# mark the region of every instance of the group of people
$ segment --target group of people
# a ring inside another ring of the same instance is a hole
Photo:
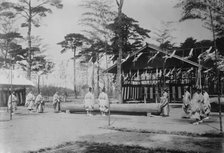
[[[26,101],[25,105],[29,111],[36,110],[36,112],[41,113],[43,113],[45,104],[44,101],[44,99],[41,93],[41,92],[38,94],[36,98],[35,97],[32,92],[31,90],[26,97]],[[53,104],[54,112],[60,112],[61,110],[61,106],[60,106],[61,101],[61,97],[57,91],[53,96]]]
[[[109,101],[108,96],[105,92],[105,88],[102,88],[98,98],[99,105],[99,109],[101,113],[102,116],[106,116],[107,111],[108,113]],[[85,95],[84,100],[84,107],[86,110],[88,116],[92,116],[92,112],[94,109],[94,96],[92,92],[92,88],[90,86],[88,93]]]
[[[184,112],[184,118],[191,118],[197,120],[192,124],[196,125],[203,122],[204,120],[209,119],[211,108],[210,102],[209,95],[205,90],[202,90],[198,88],[193,90],[193,97],[188,90],[188,88],[184,88],[183,102],[183,106],[182,108]],[[162,94],[162,95],[160,98],[160,108],[159,115],[165,117],[169,116],[170,111],[169,106],[168,93],[167,88],[164,88]]]
[[[209,119],[209,115],[211,110],[210,100],[209,98],[209,94],[204,90],[198,89],[200,88],[195,89],[193,96],[191,96],[191,95],[187,88],[184,89],[183,102],[183,109],[185,114],[184,117],[189,118],[195,119],[196,121],[197,122],[192,123],[196,125],[203,122],[204,120]]]
[[[34,110],[37,112],[42,113],[44,110],[44,100],[42,96],[41,92],[38,94],[36,98],[35,97],[32,92],[31,90],[27,95],[26,98],[25,106],[26,106],[30,113],[33,109]],[[12,111],[12,114],[14,114],[17,109],[17,104],[19,100],[18,99],[16,95],[15,91],[11,91],[13,92],[9,95],[8,102],[8,109]]]
[[[30,90],[26,97],[25,106],[29,112],[33,112],[34,111],[39,113],[43,113],[44,112],[45,104],[44,99],[41,92],[35,97],[32,91],[33,90]],[[12,112],[13,115],[17,109],[17,104],[19,100],[18,99],[14,90],[9,96],[8,101],[8,110],[11,110]],[[61,111],[61,107],[60,104],[62,100],[61,101],[61,96],[59,96],[58,92],[56,92],[53,97],[53,104],[54,112],[59,112]]]
[[[184,89],[183,101],[183,105],[184,117],[187,118],[192,118],[196,120],[197,121],[192,124],[198,124],[203,122],[203,120],[209,119],[209,116],[211,108],[209,97],[208,93],[204,90],[198,89],[200,88],[194,89],[194,92],[193,97],[188,90],[188,88]],[[35,97],[31,90],[27,95],[25,105],[29,111],[29,112],[34,111],[38,112],[39,113],[43,113],[45,105],[43,96],[42,96],[41,92]],[[105,116],[107,114],[109,106],[109,101],[108,96],[105,92],[105,88],[101,88],[101,91],[98,98],[99,109],[101,113],[102,116]],[[163,91],[162,95],[160,98],[160,115],[164,116],[169,116],[169,111],[170,113],[169,106],[168,93],[167,88],[164,88]],[[92,88],[90,86],[88,93],[85,95],[84,100],[84,107],[86,111],[88,116],[92,116],[92,112],[94,109],[95,100],[94,102],[94,96],[92,92]],[[8,100],[8,109],[10,109],[13,113],[16,111],[17,107],[18,99],[16,95],[14,90],[9,97]],[[61,97],[58,92],[56,92],[53,97],[53,104],[54,112],[60,112],[61,110]]]
[[[40,91],[39,94],[35,97],[32,91],[31,91],[27,94],[26,99],[25,106],[26,106],[29,112],[33,111],[33,110],[39,113],[43,113],[44,111],[44,105],[45,107],[44,99]]]

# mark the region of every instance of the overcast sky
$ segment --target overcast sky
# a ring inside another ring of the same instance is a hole
[[[79,23],[83,9],[78,6],[82,0],[62,0],[64,6],[63,9],[55,9],[53,13],[42,19],[41,23],[41,27],[33,29],[32,34],[34,35],[38,35],[43,39],[43,43],[48,45],[47,53],[49,58],[53,60],[56,63],[55,70],[51,75],[50,73],[46,82],[49,84],[68,87],[72,89],[73,87],[71,83],[70,83],[73,78],[73,62],[69,59],[73,56],[72,52],[68,52],[64,54],[60,54],[61,48],[57,43],[63,40],[65,35],[71,33],[81,33],[81,30],[85,29],[85,27],[81,27]],[[151,30],[150,37],[157,29],[161,29],[161,21],[173,21],[175,30],[172,34],[176,38],[173,40],[177,45],[182,42],[188,37],[192,37],[198,40],[207,39],[211,39],[211,33],[207,29],[203,28],[200,21],[192,21],[179,22],[180,16],[181,18],[181,13],[179,9],[174,8],[175,4],[180,0],[124,0],[123,12],[138,21],[140,25],[144,28]],[[64,72],[67,77],[67,83],[60,79],[60,69],[63,65],[67,65]],[[151,38],[146,41],[149,43],[155,43],[155,41]],[[114,9],[117,11],[117,8]]]
[[[181,13],[179,9],[174,8],[174,6],[179,0],[124,0],[123,12],[129,16],[137,20],[141,26],[148,29],[152,31],[150,35],[157,29],[161,28],[161,21],[173,21],[176,23],[174,24],[176,31],[172,34],[176,37],[174,41],[178,44],[186,39],[186,38],[191,36],[199,40],[204,39],[211,39],[211,33],[206,29],[204,29],[199,21],[193,21],[179,22],[180,17]],[[42,41],[48,45],[48,49],[47,53],[56,60],[61,60],[65,55],[61,56],[60,53],[61,47],[55,44],[62,41],[65,35],[69,33],[80,33],[82,28],[78,23],[79,20],[83,11],[78,5],[80,4],[81,0],[62,0],[63,5],[64,5],[63,9],[58,10],[54,10],[53,14],[48,15],[48,17],[42,19],[42,24],[40,28],[36,28],[33,34],[36,35],[40,35],[44,40]],[[152,43],[153,41],[149,39],[148,42]]]

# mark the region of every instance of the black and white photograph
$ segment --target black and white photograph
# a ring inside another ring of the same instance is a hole
[[[224,153],[224,134],[223,129],[224,113],[224,0],[0,0],[0,153]]]

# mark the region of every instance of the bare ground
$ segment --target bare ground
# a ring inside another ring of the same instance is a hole
[[[56,153],[61,152],[106,152],[133,152],[165,152],[163,151],[170,152],[211,152],[218,153],[224,152],[223,148],[224,142],[222,137],[218,137],[219,131],[219,124],[217,114],[212,114],[211,119],[202,124],[195,126],[191,124],[192,120],[184,119],[180,117],[181,113],[181,109],[177,108],[171,110],[171,114],[169,118],[157,117],[122,115],[111,114],[111,124],[108,128],[108,118],[97,114],[91,117],[81,114],[53,113],[52,109],[48,108],[44,114],[33,113],[29,114],[22,106],[13,117],[13,121],[8,121],[8,114],[0,112],[0,152],[17,152],[52,152]]]

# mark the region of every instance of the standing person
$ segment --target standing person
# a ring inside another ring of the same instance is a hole
[[[41,91],[37,96],[35,102],[36,107],[36,111],[39,113],[43,113],[44,109],[44,100],[42,96]]]
[[[167,93],[168,89],[166,88],[163,89],[162,97],[160,99],[160,103],[161,103],[160,107],[161,111],[161,115],[165,117],[169,116],[169,104],[168,95],[168,91]]]
[[[53,102],[54,112],[60,112],[61,108],[60,109],[60,104],[61,100],[58,92],[56,92],[53,97]]]
[[[194,94],[191,101],[191,118],[195,119],[197,121],[192,124],[196,125],[202,122],[202,107],[203,97],[201,91],[202,90],[198,88]]]
[[[93,88],[89,87],[89,90],[87,94],[85,95],[84,100],[84,106],[87,112],[87,115],[92,116],[92,113],[91,112],[93,111],[94,105],[93,107],[94,103],[94,95],[92,93],[92,89]]]
[[[210,101],[209,94],[204,90],[202,91],[203,95],[203,107],[204,119],[209,119],[209,117],[211,109]]]
[[[34,105],[35,97],[32,92],[31,90],[27,95],[26,97],[26,101],[25,106],[27,106],[27,108],[30,112],[34,109]]]
[[[8,109],[12,111],[12,114],[14,114],[14,113],[17,109],[17,105],[18,99],[15,94],[15,92],[14,90],[8,98]]]
[[[105,116],[108,111],[109,103],[108,95],[105,93],[105,89],[104,87],[101,91],[101,92],[98,98],[99,104],[99,108],[102,116]]]
[[[185,116],[183,117],[189,118],[190,116],[190,111],[191,107],[190,109],[191,94],[189,92],[187,87],[184,88],[183,103],[183,107],[182,108],[185,114]]]

